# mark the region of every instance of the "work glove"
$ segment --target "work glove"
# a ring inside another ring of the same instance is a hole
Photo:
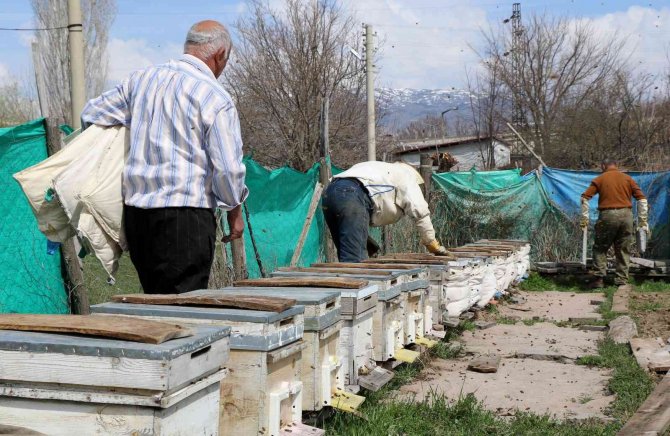
[[[587,228],[589,224],[589,201],[582,197],[581,202],[581,206],[580,227],[583,229]]]
[[[432,240],[430,243],[426,244],[426,247],[429,252],[436,255],[446,256],[448,253],[445,247],[440,244],[437,240]]]
[[[637,201],[638,225],[638,229],[645,229],[647,233],[649,233],[648,212],[648,202],[645,198]]]

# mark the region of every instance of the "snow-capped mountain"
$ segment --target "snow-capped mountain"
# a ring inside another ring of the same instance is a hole
[[[404,127],[410,122],[421,119],[429,115],[440,117],[443,111],[454,108],[459,110],[452,110],[445,114],[448,122],[456,119],[467,120],[471,119],[470,110],[470,103],[471,93],[465,90],[455,89],[414,89],[404,88],[398,89],[382,88],[377,91],[377,96],[385,115],[381,123],[391,130],[396,130]]]

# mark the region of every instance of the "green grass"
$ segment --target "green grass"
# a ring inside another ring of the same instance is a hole
[[[554,291],[575,292],[584,291],[586,288],[583,282],[572,276],[563,276],[559,275],[551,277],[545,277],[535,272],[531,272],[528,278],[519,284],[519,289],[530,292]]]
[[[633,283],[637,292],[651,292],[649,293],[658,292],[670,292],[670,285],[667,281],[645,280],[634,280]]]
[[[576,424],[557,422],[549,417],[520,412],[510,419],[502,418],[483,408],[482,404],[471,394],[463,397],[452,403],[442,395],[431,394],[430,398],[419,401],[414,401],[397,399],[393,401],[373,401],[366,400],[361,411],[365,418],[339,413],[326,424],[327,435],[373,436],[400,435],[512,435],[563,435],[570,436],[613,435],[616,430],[616,425],[590,422]]]
[[[654,387],[654,382],[647,372],[641,369],[627,347],[606,340],[599,343],[598,355],[585,356],[577,360],[578,364],[612,369],[613,373],[607,388],[616,396],[610,408],[610,413],[617,421],[606,423],[595,420],[576,423],[558,421],[549,417],[519,411],[512,417],[499,417],[489,411],[471,394],[451,401],[442,395],[431,393],[428,398],[417,398],[399,397],[396,389],[417,377],[423,367],[423,362],[397,368],[395,379],[379,392],[369,394],[360,411],[361,417],[337,412],[334,417],[326,422],[327,435],[347,436],[424,435],[562,435],[569,436],[614,435],[621,426],[637,409]],[[452,357],[457,354],[444,344],[434,347],[432,355]],[[575,400],[584,405],[592,399],[588,397],[581,397]]]
[[[430,350],[431,355],[441,359],[451,359],[457,357],[461,353],[462,349],[462,345],[459,343],[451,343],[440,341],[437,345]]]
[[[655,302],[644,302],[642,303],[633,303],[631,304],[635,310],[636,310],[644,312],[654,312],[663,309],[664,307],[661,303]]]
[[[518,319],[505,316],[499,316],[495,319],[498,324],[502,324],[513,325],[520,321]]]
[[[119,294],[136,293],[141,293],[142,291],[136,271],[128,255],[124,254],[121,258],[119,264],[119,268],[115,275],[116,282],[113,286],[107,283],[107,274],[102,267],[100,263],[95,257],[90,255],[85,257],[83,261],[84,275],[84,281],[89,293],[89,299],[91,305],[110,301],[111,296]]]
[[[633,414],[652,391],[655,384],[652,378],[647,371],[641,368],[630,351],[628,344],[617,344],[607,339],[600,342],[597,355],[588,355],[577,359],[576,364],[612,369],[613,373],[608,385],[609,390],[617,396],[611,406],[611,412],[612,416],[624,422]]]

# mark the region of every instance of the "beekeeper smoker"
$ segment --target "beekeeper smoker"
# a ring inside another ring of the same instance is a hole
[[[323,212],[337,250],[339,262],[359,262],[367,258],[367,243],[369,226],[377,227],[392,224],[398,221],[405,215],[413,220],[421,236],[421,243],[433,254],[446,255],[447,251],[436,239],[428,205],[421,190],[422,178],[414,168],[407,164],[398,162],[392,163],[370,161],[357,164],[346,171],[335,176],[323,195],[322,200]]]
[[[616,261],[616,271],[615,284],[619,286],[627,285],[629,280],[629,269],[630,249],[634,236],[634,228],[632,208],[632,196],[637,200],[638,223],[637,228],[649,232],[647,199],[638,185],[631,177],[618,169],[616,161],[609,159],[604,159],[601,164],[602,174],[594,179],[589,187],[581,196],[582,215],[580,224],[582,228],[587,228],[589,221],[589,200],[599,194],[598,204],[599,216],[595,228],[595,240],[593,250],[595,279],[590,286],[594,288],[604,288],[604,279],[607,274],[607,252],[613,244]]]

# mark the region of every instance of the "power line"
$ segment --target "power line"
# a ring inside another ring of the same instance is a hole
[[[0,27],[0,31],[42,31],[57,30],[66,29],[69,27],[67,26],[57,26],[59,27],[38,28],[8,28]]]

